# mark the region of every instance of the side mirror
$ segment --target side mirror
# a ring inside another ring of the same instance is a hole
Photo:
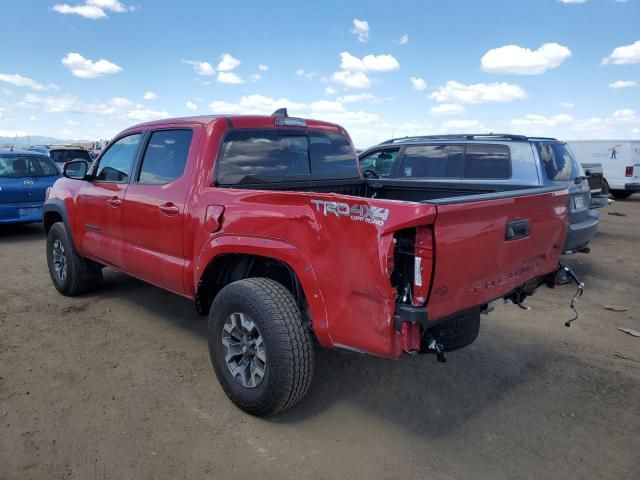
[[[83,180],[87,178],[87,174],[89,167],[89,163],[85,160],[74,160],[64,164],[63,171],[63,176],[72,179]]]

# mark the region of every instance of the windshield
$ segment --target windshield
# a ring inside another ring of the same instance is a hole
[[[24,156],[17,155],[15,156],[0,156],[0,177],[5,178],[38,177],[58,175],[58,171],[47,157],[23,155]]]
[[[59,149],[57,150],[51,150],[50,153],[51,158],[57,163],[65,163],[73,160],[80,159],[85,160],[91,162],[92,159],[88,151],[80,149]]]
[[[547,179],[553,181],[568,181],[572,179],[583,175],[582,167],[577,161],[567,144],[563,142],[545,142],[536,144],[538,151]]]

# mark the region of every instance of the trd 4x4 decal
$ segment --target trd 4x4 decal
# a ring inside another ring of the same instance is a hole
[[[316,199],[310,200],[315,206],[317,211],[322,212],[325,216],[332,214],[338,217],[343,216],[347,216],[354,221],[361,221],[372,224],[383,226],[389,215],[389,210],[385,208],[363,204],[350,205],[346,203],[331,201],[327,201]]]

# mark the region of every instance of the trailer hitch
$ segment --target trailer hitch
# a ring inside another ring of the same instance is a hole
[[[579,314],[576,307],[578,300],[582,295],[584,290],[584,284],[570,267],[561,263],[560,266],[560,270],[564,272],[567,276],[569,278],[577,285],[577,289],[571,300],[570,307],[573,312],[575,316],[571,319],[565,322],[565,327],[570,327],[572,322],[578,319]]]

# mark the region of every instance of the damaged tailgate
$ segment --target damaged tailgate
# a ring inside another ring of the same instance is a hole
[[[549,187],[516,192],[505,192],[446,199],[427,202],[437,205],[438,210],[434,230],[435,265],[428,304],[428,320],[436,320],[471,307],[482,305],[506,295],[527,281],[551,273],[557,269],[566,234],[567,222],[567,189],[562,187]]]

